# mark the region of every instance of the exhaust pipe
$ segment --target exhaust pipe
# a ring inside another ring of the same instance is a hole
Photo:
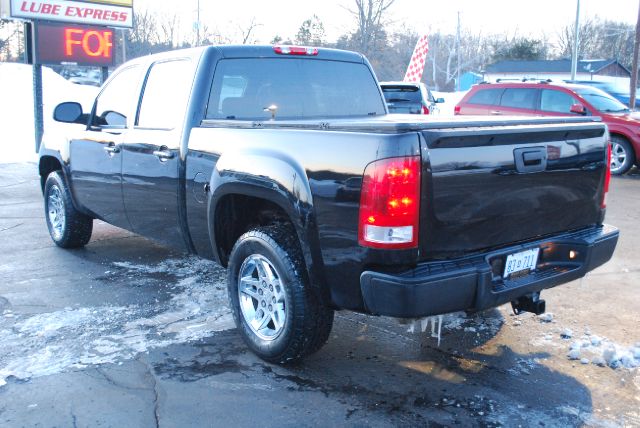
[[[523,296],[511,302],[512,309],[515,315],[519,315],[524,312],[530,312],[535,314],[540,315],[544,313],[546,309],[546,304],[545,300],[540,299],[540,293],[538,292]]]

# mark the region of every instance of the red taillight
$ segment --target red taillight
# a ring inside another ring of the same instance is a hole
[[[418,227],[420,196],[420,156],[411,156],[385,159],[371,163],[365,168],[362,185],[359,221],[359,244],[366,247],[399,249],[417,247],[418,241]]]
[[[454,108],[454,115],[459,115],[461,110],[461,106],[460,105],[456,105]]]
[[[601,207],[602,209],[606,208],[606,199],[610,184],[611,176],[611,164],[612,148],[610,142],[607,146],[606,164],[605,167],[606,168],[603,189],[603,193],[601,203]]]
[[[273,49],[276,54],[287,55],[301,55],[314,56],[318,55],[318,49],[311,47],[289,46],[274,46]]]
[[[423,105],[422,108],[422,114],[427,115],[430,113],[429,108],[427,106]]]

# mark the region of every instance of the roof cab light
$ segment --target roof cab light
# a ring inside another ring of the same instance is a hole
[[[274,46],[273,49],[276,54],[285,55],[292,55],[313,56],[318,56],[318,49],[313,47],[291,46]]]
[[[420,156],[408,156],[380,160],[369,164],[365,169],[363,178],[359,219],[359,244],[366,247],[392,249],[416,248],[418,244],[418,228],[420,197],[420,169],[421,165]]]
[[[611,165],[612,147],[610,141],[607,145],[606,163],[605,168],[606,168],[603,189],[603,194],[601,202],[601,208],[604,209],[606,208],[606,204],[607,194],[609,190],[610,183],[611,177]]]

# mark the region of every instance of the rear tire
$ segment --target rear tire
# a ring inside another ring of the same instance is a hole
[[[77,211],[73,204],[71,194],[67,185],[60,171],[54,171],[48,175],[45,183],[44,192],[44,201],[45,217],[50,236],[56,245],[63,248],[76,248],[84,246],[89,242],[92,233],[93,219]]]
[[[635,162],[635,155],[632,147],[628,140],[623,137],[615,135],[611,135],[611,147],[612,151],[611,156],[611,175],[620,175],[624,174],[632,167]]]
[[[298,360],[311,353],[319,350],[329,337],[333,322],[333,310],[324,305],[317,290],[313,289],[308,280],[295,232],[285,225],[274,225],[254,229],[242,235],[232,249],[229,261],[228,274],[228,292],[236,325],[248,347],[261,358],[268,362],[281,364]]]

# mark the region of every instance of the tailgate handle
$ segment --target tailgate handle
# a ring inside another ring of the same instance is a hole
[[[540,172],[545,170],[547,165],[547,151],[546,147],[530,147],[526,148],[514,149],[514,155],[517,171],[521,173],[527,173]]]
[[[527,166],[537,165],[541,163],[543,158],[543,157],[542,153],[538,152],[525,152],[524,151],[523,156],[524,165]]]

